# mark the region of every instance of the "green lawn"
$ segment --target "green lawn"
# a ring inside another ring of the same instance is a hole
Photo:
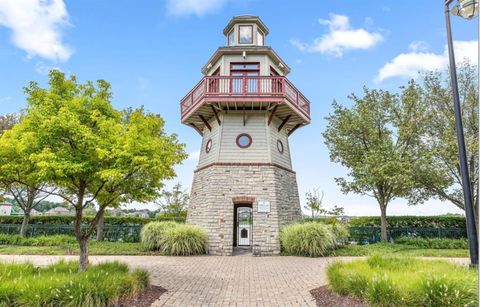
[[[339,256],[368,256],[374,254],[390,254],[410,256],[441,257],[468,257],[469,253],[468,249],[432,249],[420,248],[410,245],[384,243],[374,243],[376,244],[364,245],[347,245],[335,250],[332,255]]]

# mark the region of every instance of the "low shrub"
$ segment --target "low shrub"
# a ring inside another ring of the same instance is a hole
[[[293,255],[306,256],[313,257],[324,256],[327,254],[337,246],[342,244],[348,237],[348,232],[343,225],[328,225],[323,223],[311,222],[305,222],[303,223],[296,223],[287,225],[280,231],[280,240],[283,252]]]
[[[478,306],[478,270],[462,267],[442,260],[427,260],[381,255],[376,254],[364,260],[358,260],[350,262],[336,262],[328,266],[327,271],[329,286],[336,292],[343,295],[352,295],[367,301],[371,306]]]
[[[432,238],[410,237],[401,237],[394,240],[395,244],[399,244],[412,246],[420,248],[433,249],[467,249],[469,248],[467,239],[458,239],[436,238]]]
[[[208,236],[205,231],[204,231],[198,227],[190,225],[178,224],[178,227],[168,228],[165,232],[163,241],[162,252],[168,255],[172,255],[183,256],[205,254],[208,241]]]
[[[147,250],[161,250],[163,245],[165,232],[169,229],[177,227],[177,223],[169,221],[170,222],[151,222],[147,224],[143,227],[140,235],[141,237],[141,241]]]
[[[387,222],[389,227],[397,227],[428,228],[432,227],[441,228],[466,228],[465,217],[459,216],[387,216]],[[380,216],[370,216],[368,217],[360,217],[352,219],[349,223],[349,226],[356,227],[381,227]]]
[[[31,263],[13,264],[0,263],[0,306],[88,306],[95,307],[116,305],[120,297],[131,297],[143,291],[149,284],[149,276],[147,272],[142,270],[129,271],[128,265],[117,262],[109,262],[91,266],[84,272],[78,272],[78,262],[61,262],[44,267],[36,268]]]
[[[29,237],[23,237],[19,235],[0,234],[0,245],[10,245],[33,246],[62,246],[73,243],[77,242],[76,238],[72,236],[60,235],[47,236]]]

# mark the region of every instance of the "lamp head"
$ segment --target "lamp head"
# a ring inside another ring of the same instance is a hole
[[[457,2],[452,9],[452,14],[467,19],[471,19],[478,15],[478,13],[479,5],[478,0],[458,0]]]

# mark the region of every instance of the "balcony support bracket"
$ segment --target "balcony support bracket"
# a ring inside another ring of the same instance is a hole
[[[280,132],[286,123],[287,123],[291,116],[291,114],[286,117],[285,118],[278,128],[278,132]]]
[[[269,116],[268,121],[268,126],[270,125],[272,120],[273,120],[274,115],[278,107],[278,103],[272,110]]]
[[[301,124],[300,123],[296,125],[288,132],[288,136],[290,136],[294,131],[300,127],[301,127]]]
[[[203,137],[203,133],[195,124],[191,123],[187,125],[190,125],[192,127]]]
[[[203,117],[204,116],[200,114],[198,115],[201,120],[202,120],[205,125],[209,130],[210,131],[212,130],[210,125],[207,120]]]
[[[214,106],[212,105],[210,105],[215,117],[217,122],[219,126],[221,125],[221,121],[218,115],[218,113]]]

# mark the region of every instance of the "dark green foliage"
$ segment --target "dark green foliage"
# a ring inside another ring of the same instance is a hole
[[[387,216],[388,227],[419,227],[426,228],[430,227],[451,228],[466,228],[465,217],[459,216]],[[349,226],[360,227],[380,227],[380,217],[376,216],[370,216],[368,217],[360,217],[352,219],[349,223]]]
[[[89,267],[87,271],[78,273],[78,262],[61,262],[44,267],[38,268],[29,263],[17,264],[8,264],[0,263],[0,301],[0,306],[29,306],[33,307],[48,306],[72,306],[101,307],[115,305],[122,296],[128,297],[136,295],[148,287],[149,283],[149,277],[147,272],[141,270],[129,271],[128,265],[117,262],[108,262]]]
[[[73,225],[76,216],[70,215],[62,215],[60,216],[34,216],[30,218],[30,224],[38,224],[61,225]],[[105,216],[105,225],[143,225],[148,223],[154,219],[137,217],[127,216],[119,217],[111,216]],[[0,224],[21,224],[24,216],[0,216]],[[81,219],[85,223],[89,223],[93,220],[94,216],[88,216]]]
[[[370,306],[423,306],[427,307],[452,306],[478,306],[478,271],[467,267],[462,267],[445,261],[435,260],[425,260],[393,256],[377,255],[370,256],[367,260],[358,260],[350,262],[335,262],[327,267],[327,275],[330,287],[336,292],[343,295],[353,295],[367,301]]]
[[[178,215],[174,212],[161,212],[155,215],[155,220],[160,221],[172,221],[180,223],[185,223],[187,215],[187,211],[186,210],[182,210]]]
[[[75,237],[71,236],[60,235],[48,236],[42,236],[26,238],[20,235],[16,235],[0,234],[0,245],[10,245],[33,246],[63,246],[67,244],[74,244],[77,242]]]
[[[324,218],[305,218],[304,217],[303,222],[315,222],[329,224],[341,224],[341,222],[335,217],[326,217]]]
[[[469,248],[467,239],[457,239],[437,238],[402,237],[395,239],[395,244],[409,245],[420,248],[431,249],[467,249]]]

